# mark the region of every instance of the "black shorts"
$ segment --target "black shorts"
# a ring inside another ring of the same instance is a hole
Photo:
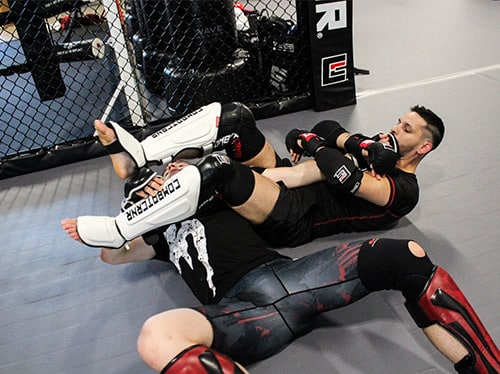
[[[315,318],[321,313],[353,303],[369,293],[359,280],[357,266],[358,253],[363,242],[358,241],[326,249],[298,259],[278,259],[258,267],[248,273],[230,289],[217,305],[208,305],[195,309],[206,315],[212,325],[214,332],[214,341],[211,347],[244,364],[248,364],[276,353],[297,337],[311,330]]]
[[[271,246],[278,247],[282,247],[286,246],[290,247],[297,246],[310,241],[314,239],[312,231],[314,218],[314,213],[318,208],[316,197],[313,193],[304,193],[305,190],[301,188],[289,189],[282,185],[278,199],[272,212],[268,218],[261,224],[256,226],[256,232],[268,242]]]
[[[309,242],[317,238],[340,233],[357,232],[386,229],[394,225],[400,216],[395,216],[389,209],[374,204],[350,194],[343,193],[325,182],[291,189],[281,186],[279,197],[271,214],[264,222],[256,227],[256,232],[267,241],[269,245],[276,247],[293,247]]]

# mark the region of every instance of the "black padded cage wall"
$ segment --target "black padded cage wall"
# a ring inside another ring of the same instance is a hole
[[[313,107],[313,85],[309,29],[322,22],[326,13],[313,14],[315,2],[300,0],[271,1],[255,0],[237,2],[223,0],[2,0],[0,19],[2,30],[0,40],[0,129],[0,179],[102,155],[104,151],[96,140],[92,124],[95,118],[118,121],[140,139],[162,126],[201,106],[214,101],[224,102],[241,101],[249,105],[257,119]],[[350,3],[350,1],[321,0],[332,3]],[[336,19],[343,13],[331,13]],[[338,105],[352,104],[352,100]]]
[[[306,44],[297,24],[297,14],[294,1],[253,1],[244,3],[227,0],[193,1],[179,0],[133,0],[128,3],[127,24],[133,46],[137,66],[143,75],[143,80],[148,91],[164,99],[168,111],[173,115],[182,115],[212,101],[227,102],[237,100],[258,107],[277,100],[285,100],[308,95],[309,88],[308,54]]]

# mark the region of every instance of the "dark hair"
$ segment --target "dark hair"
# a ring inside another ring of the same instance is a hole
[[[427,129],[431,135],[431,141],[433,145],[432,149],[436,149],[441,142],[444,136],[445,128],[442,119],[431,110],[423,106],[419,105],[416,105],[411,108],[411,111],[415,112],[422,117],[427,124]]]

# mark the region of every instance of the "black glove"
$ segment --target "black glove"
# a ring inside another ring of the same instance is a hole
[[[291,150],[295,153],[301,155],[304,153],[304,149],[301,148],[297,143],[300,134],[308,133],[308,131],[307,130],[297,129],[292,129],[286,136],[285,142],[287,150],[289,151]]]
[[[286,141],[287,148],[293,150],[295,153],[302,154],[313,157],[318,149],[318,148],[328,146],[328,142],[323,138],[313,133],[306,131],[307,130],[294,129],[287,134]],[[302,147],[298,146],[297,141],[301,142],[300,143]]]
[[[367,146],[369,162],[374,171],[378,174],[383,175],[393,171],[399,158],[399,154],[389,145],[379,142],[375,142]]]
[[[346,141],[344,145],[346,151],[354,155],[359,160],[362,156],[362,151],[363,149],[367,150],[370,165],[377,174],[386,174],[394,170],[396,163],[399,158],[398,152],[391,146],[374,140],[361,134],[352,134]]]
[[[375,142],[372,139],[362,134],[353,134],[345,141],[344,146],[345,150],[355,156],[362,156],[362,150],[366,148],[367,144]]]
[[[147,186],[148,184],[157,174],[154,170],[144,167],[138,170],[133,176],[128,179],[124,186],[124,194],[125,198],[122,200],[121,207],[122,211],[126,209],[143,198],[136,194],[136,192],[141,190]]]
[[[322,147],[328,147],[328,142],[324,138],[317,135],[313,133],[303,133],[299,135],[300,142],[306,156],[314,157],[318,149]]]

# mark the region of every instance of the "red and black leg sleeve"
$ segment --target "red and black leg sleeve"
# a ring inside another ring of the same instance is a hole
[[[424,328],[437,323],[447,330],[466,347],[470,354],[454,366],[459,373],[500,373],[500,352],[472,307],[450,275],[442,267],[436,267],[420,297],[415,301],[407,301],[405,305],[419,327]]]

